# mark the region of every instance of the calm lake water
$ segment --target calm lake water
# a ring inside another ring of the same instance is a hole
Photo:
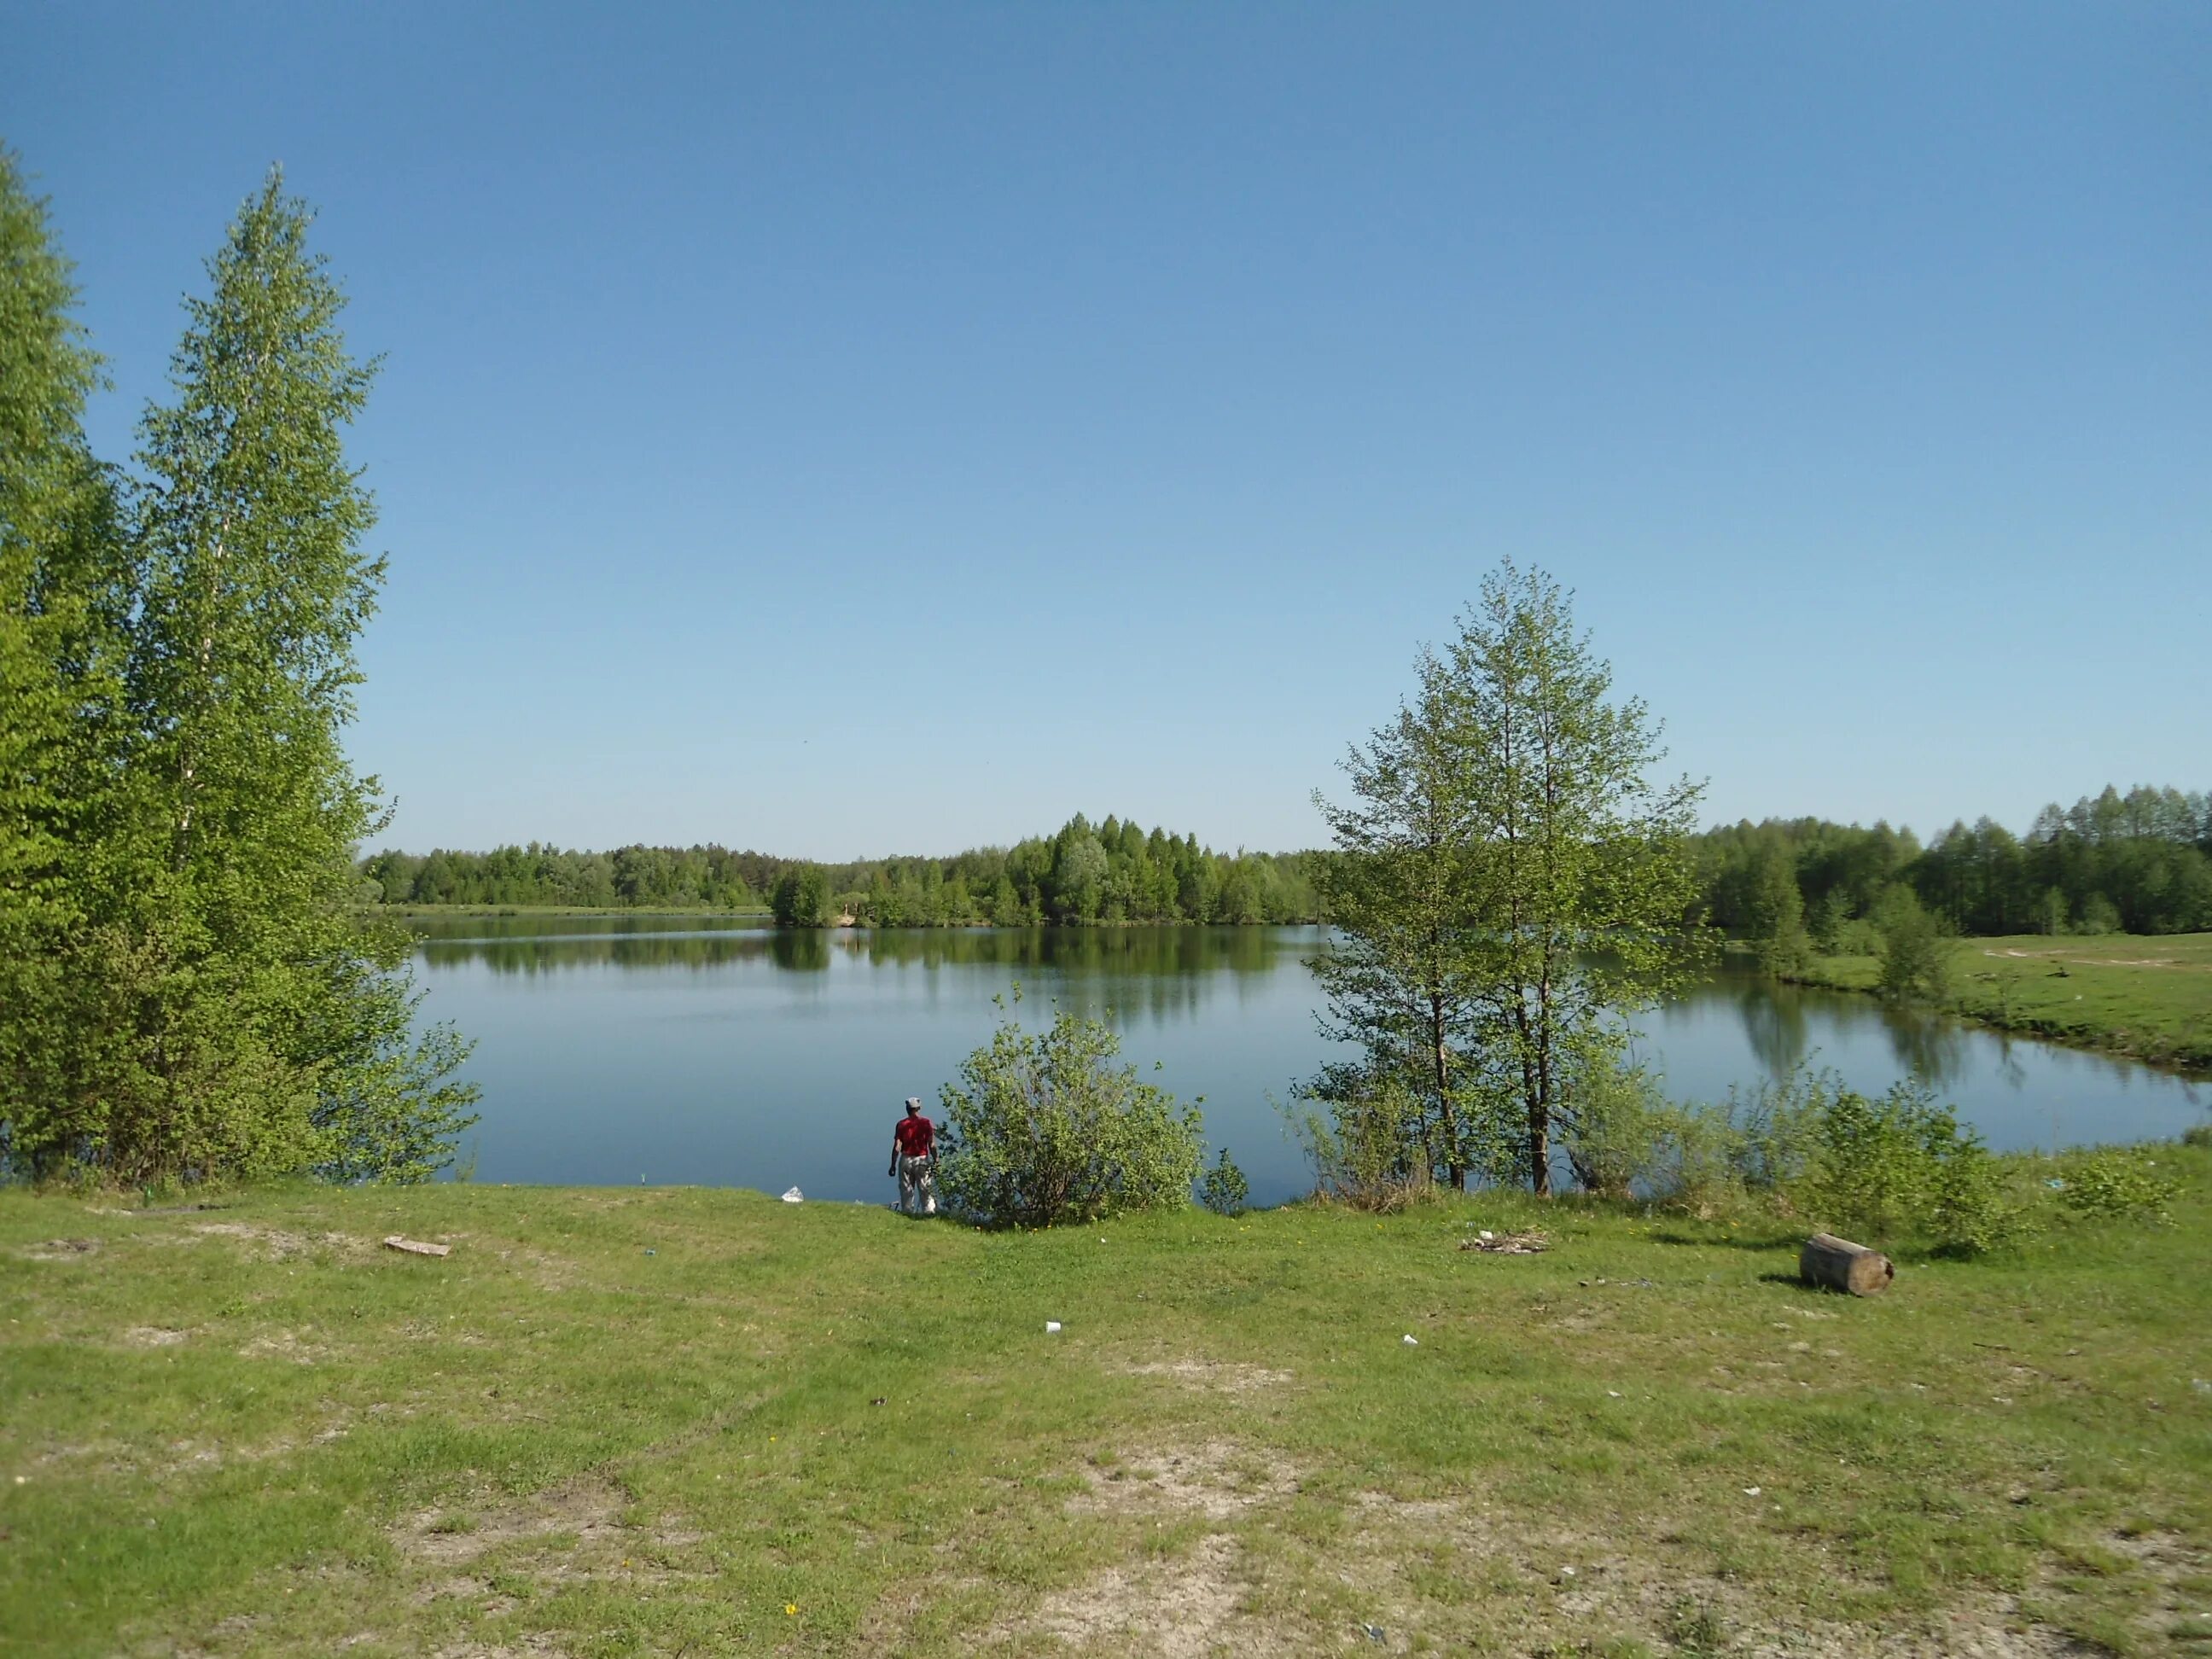
[[[1156,928],[787,932],[696,918],[441,918],[418,923],[427,1017],[453,1021],[479,1042],[466,1073],[484,1091],[473,1142],[478,1179],[492,1182],[733,1184],[777,1192],[796,1184],[811,1199],[887,1200],[890,1128],[908,1094],[940,1118],[937,1092],[1000,1018],[993,999],[1022,993],[1017,1012],[1036,1028],[1055,1005],[1104,1015],[1122,1036],[1124,1057],[1185,1101],[1201,1097],[1209,1147],[1227,1146],[1262,1203],[1307,1191],[1311,1179],[1275,1105],[1329,1053],[1315,1029],[1316,987],[1303,963],[1325,937],[1313,928]],[[1871,999],[1777,986],[1753,975],[1722,974],[1644,1020],[1642,1048],[1676,1097],[1713,1099],[1808,1060],[1873,1093],[1910,1074],[1925,1078],[1999,1149],[2165,1138],[2212,1118],[2212,1087],[2138,1066],[1886,1009]]]

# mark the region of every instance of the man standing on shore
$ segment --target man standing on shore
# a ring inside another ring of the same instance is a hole
[[[931,1217],[936,1211],[933,1177],[934,1125],[922,1112],[920,1097],[908,1097],[905,1103],[906,1115],[895,1126],[892,1170],[899,1180],[898,1206],[902,1213],[914,1214],[914,1201],[918,1196],[921,1203],[921,1214]]]

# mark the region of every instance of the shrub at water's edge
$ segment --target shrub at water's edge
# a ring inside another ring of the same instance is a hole
[[[1153,1085],[1139,1082],[1133,1066],[1118,1065],[1119,1039],[1102,1023],[1063,1012],[1041,1036],[1010,1019],[963,1062],[959,1079],[941,1091],[948,1121],[939,1180],[953,1212],[993,1227],[1038,1227],[1091,1221],[1112,1214],[1186,1206],[1201,1166],[1200,1114]]]
[[[2160,1166],[2157,1146],[1996,1155],[1923,1085],[1906,1081],[1875,1097],[1846,1088],[1834,1073],[1802,1070],[1716,1103],[1671,1102],[1641,1066],[1599,1061],[1578,1085],[1579,1108],[1559,1148],[1583,1200],[1706,1220],[1729,1218],[1777,1222],[1923,1253],[1969,1255],[2011,1252],[2057,1228],[2111,1223],[2164,1224],[2177,1188]],[[1381,1213],[1398,1210],[1437,1192],[1424,1163],[1407,1154],[1406,1098],[1359,1066],[1323,1079],[1325,1109],[1294,1109],[1291,1126],[1315,1164],[1318,1196]],[[2212,1139],[2212,1127],[2199,1126],[2185,1137],[2195,1145]]]

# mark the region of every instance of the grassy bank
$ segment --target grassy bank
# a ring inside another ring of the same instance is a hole
[[[277,1189],[206,1209],[153,1212],[0,1191],[0,1625],[17,1653],[663,1654],[1441,1650],[1507,1654],[2054,1653],[2069,1637],[2129,1654],[2212,1632],[2212,1417],[2211,1153],[2189,1147],[2174,1228],[2075,1232],[2010,1263],[1909,1263],[1889,1296],[1854,1302],[1794,1283],[1794,1236],[1479,1197],[1385,1218],[1304,1206],[1225,1221],[1200,1212],[1033,1236],[990,1236],[866,1209],[700,1189]],[[1468,1231],[1538,1220],[1556,1248],[1524,1258],[1459,1250]],[[380,1249],[390,1232],[451,1243],[442,1261]]]
[[[2072,938],[2033,935],[1966,939],[1954,945],[1953,1012],[1993,1027],[2164,1064],[2212,1070],[2212,933],[2148,937],[2112,935]],[[1871,956],[1819,957],[1796,979],[1838,990],[1872,991],[1878,981],[1878,962]]]

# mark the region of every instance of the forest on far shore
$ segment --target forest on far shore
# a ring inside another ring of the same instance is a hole
[[[635,845],[606,852],[570,851],[537,842],[480,853],[440,850],[423,855],[381,851],[361,865],[374,898],[387,904],[769,909],[786,925],[821,925],[844,916],[875,927],[1122,923],[1285,923],[1316,921],[1322,912],[1314,877],[1321,854],[1219,853],[1183,836],[1110,815],[1096,825],[1079,812],[1054,833],[942,858],[910,855],[830,864],[709,845],[675,848]]]
[[[2212,931],[2212,799],[2205,793],[2138,786],[2123,793],[2108,785],[2099,795],[2044,807],[2023,836],[1986,817],[1954,823],[1922,845],[1909,830],[1838,824],[1814,818],[1745,823],[1711,830],[1697,837],[1699,882],[1708,921],[1732,934],[1764,939],[1800,927],[1820,951],[1846,954],[1871,949],[1860,936],[1887,896],[1901,888],[1953,932],[1972,936],[2122,933],[2154,934]]]
[[[872,927],[1146,922],[1280,923],[1326,920],[1324,851],[1220,854],[1196,840],[1111,815],[1096,825],[1079,813],[1054,834],[942,858],[908,855],[830,864],[706,845],[572,851],[538,842],[486,851],[380,852],[360,865],[370,899],[385,904],[770,910],[798,926],[847,916]],[[1960,934],[2212,932],[2212,802],[2204,793],[2141,786],[2045,807],[2022,836],[1987,818],[1954,824],[1923,844],[1909,829],[1840,824],[1814,817],[1723,825],[1694,836],[1701,920],[1733,935],[1762,937],[1791,908],[1817,947],[1842,949],[1892,889],[1904,888]]]

